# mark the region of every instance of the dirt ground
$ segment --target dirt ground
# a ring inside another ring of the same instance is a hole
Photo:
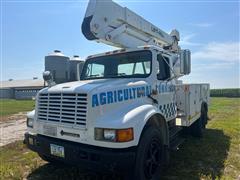
[[[22,140],[27,128],[26,125],[26,113],[17,113],[19,114],[14,114],[16,115],[2,117],[0,121],[0,147],[8,144],[13,142],[17,140]]]

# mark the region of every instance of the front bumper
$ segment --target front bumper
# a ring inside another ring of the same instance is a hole
[[[88,145],[59,139],[45,136],[41,135],[32,135],[26,132],[24,141],[29,149],[33,150],[39,154],[68,164],[81,166],[97,170],[117,171],[120,172],[128,172],[130,168],[134,167],[135,159],[135,148],[117,149],[105,148]],[[64,147],[64,151],[65,157],[63,158],[51,155],[50,148],[50,144],[53,144]]]

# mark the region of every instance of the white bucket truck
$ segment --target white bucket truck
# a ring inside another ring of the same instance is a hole
[[[50,86],[40,91],[37,96],[35,113],[29,114],[27,122],[28,130],[25,136],[25,141],[28,147],[39,154],[42,158],[50,162],[62,162],[108,170],[120,173],[132,171],[132,179],[142,180],[158,178],[162,166],[168,164],[170,148],[175,148],[182,142],[180,131],[187,128],[192,135],[200,137],[207,122],[207,116],[209,100],[209,84],[183,84],[179,78],[190,73],[190,51],[181,49],[178,44],[180,38],[179,31],[173,30],[169,35],[127,8],[122,7],[111,0],[90,0],[82,26],[82,32],[87,39],[105,43],[122,49],[90,56],[86,59],[81,76],[81,81],[67,83]],[[44,77],[50,81],[51,77]]]

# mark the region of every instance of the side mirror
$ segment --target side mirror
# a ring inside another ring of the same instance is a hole
[[[47,71],[43,72],[43,79],[46,81],[48,81],[52,79],[52,75],[50,71]]]
[[[191,70],[191,54],[190,50],[181,50],[180,55],[180,73],[184,75],[186,75],[190,74]]]
[[[160,80],[166,80],[168,78],[166,74],[160,73],[157,74],[157,79]]]
[[[50,87],[56,84],[53,80],[53,77],[50,71],[46,71],[44,72],[43,73],[43,77],[44,81],[46,81],[49,87]]]

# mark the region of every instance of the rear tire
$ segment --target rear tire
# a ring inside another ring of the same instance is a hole
[[[198,120],[195,121],[190,127],[190,134],[195,137],[201,138],[203,136],[203,132],[206,127],[208,119],[208,114],[207,107],[203,106],[202,105],[201,111],[201,115]]]
[[[134,178],[132,179],[143,180],[150,180],[159,179],[161,170],[163,166],[164,162],[164,155],[166,155],[166,151],[164,149],[163,140],[162,142],[161,132],[155,127],[150,126],[143,132],[143,136],[141,138],[137,151],[137,153],[135,165]]]
[[[208,118],[208,114],[207,109],[203,108],[201,114],[201,115],[200,119],[201,118],[203,128],[205,129],[207,124]]]
[[[200,138],[203,136],[203,131],[204,127],[203,126],[202,119],[200,118],[194,122],[191,126],[190,128],[191,134],[192,136]]]

